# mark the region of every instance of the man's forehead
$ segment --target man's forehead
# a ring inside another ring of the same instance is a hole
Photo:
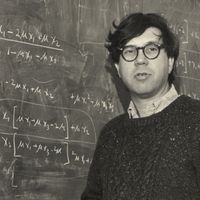
[[[160,30],[158,28],[152,27],[147,28],[144,32],[144,33],[139,36],[133,38],[125,45],[141,45],[151,42],[158,42],[162,40],[161,35],[162,35]]]

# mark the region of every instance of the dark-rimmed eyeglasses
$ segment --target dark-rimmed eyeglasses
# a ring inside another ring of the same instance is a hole
[[[163,46],[165,45],[161,44],[150,43],[142,47],[138,47],[133,45],[129,45],[125,46],[124,47],[119,49],[124,60],[128,62],[132,62],[133,61],[137,58],[139,50],[142,49],[143,53],[144,54],[146,58],[151,59],[149,60],[157,58],[159,56],[160,52],[161,49],[165,47]]]

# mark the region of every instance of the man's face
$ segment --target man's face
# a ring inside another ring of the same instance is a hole
[[[169,88],[168,77],[169,73],[172,71],[174,60],[173,58],[168,58],[167,54],[164,48],[162,48],[158,57],[154,59],[150,59],[146,58],[141,49],[139,50],[137,58],[133,61],[129,62],[125,61],[121,54],[120,57],[119,63],[115,65],[117,69],[119,75],[131,93],[131,97],[146,98],[153,98],[159,96]],[[161,34],[160,30],[154,27],[150,27],[141,35],[130,40],[125,46],[132,45],[138,47],[142,47],[149,43],[162,44]]]

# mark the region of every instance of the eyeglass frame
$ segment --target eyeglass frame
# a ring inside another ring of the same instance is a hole
[[[149,43],[147,44],[146,45],[142,47],[138,47],[133,45],[129,45],[122,47],[124,48],[119,48],[120,52],[121,50],[121,55],[124,60],[128,62],[132,62],[132,61],[136,60],[137,56],[138,58],[139,50],[142,49],[143,54],[147,59],[152,60],[157,58],[160,54],[160,50],[164,48],[165,48],[164,44]],[[136,54],[135,58],[131,60],[128,60],[124,57],[123,52],[125,48],[126,48],[129,47],[135,47],[137,53]],[[145,53],[145,48],[149,45],[155,45],[158,49],[158,53],[155,57],[151,58],[147,57]]]

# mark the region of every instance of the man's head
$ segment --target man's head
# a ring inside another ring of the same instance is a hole
[[[138,90],[146,90],[148,93],[148,87],[152,86],[153,88],[149,89],[149,91],[156,93],[163,89],[167,84],[171,84],[173,79],[173,74],[174,64],[177,59],[179,52],[179,43],[175,36],[171,31],[167,24],[167,22],[164,18],[159,15],[155,14],[150,14],[134,13],[136,14],[131,14],[123,19],[118,26],[113,24],[115,30],[112,34],[111,31],[108,36],[108,43],[106,46],[115,65],[117,69],[119,75],[129,90],[134,93],[141,92]]]

